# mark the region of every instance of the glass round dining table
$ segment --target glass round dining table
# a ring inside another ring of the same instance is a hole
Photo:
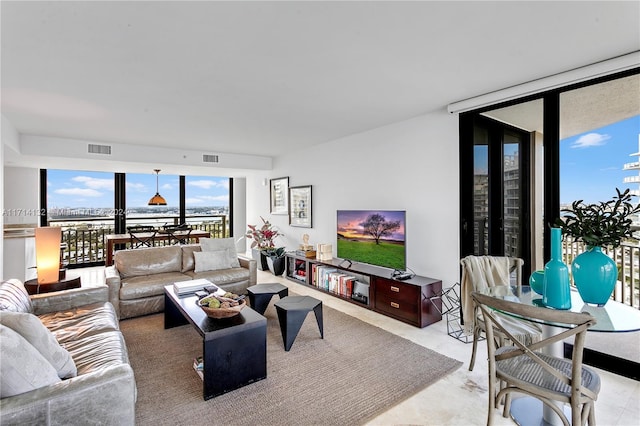
[[[571,295],[571,312],[587,312],[596,319],[597,323],[588,329],[589,332],[601,332],[616,333],[640,331],[640,310],[616,301],[610,300],[603,306],[590,305],[583,302],[578,292],[572,288]],[[562,425],[561,420],[553,411],[536,398],[526,396],[513,399],[510,412],[512,419],[519,425]],[[519,293],[517,287],[505,286],[496,286],[478,292],[494,297],[510,301],[549,309],[542,302],[542,296],[532,291],[529,286],[523,286]],[[522,316],[517,317],[524,320],[540,324],[545,338],[557,333],[552,330],[565,326],[551,322],[547,322]],[[562,341],[549,345],[546,354],[562,358],[564,354],[564,345]],[[570,411],[566,406],[564,410],[570,420]]]

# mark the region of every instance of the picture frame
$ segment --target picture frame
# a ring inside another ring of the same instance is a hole
[[[289,213],[288,203],[288,199],[289,177],[282,177],[280,178],[270,179],[270,213],[276,215],[285,215]]]
[[[289,218],[289,225],[297,227],[312,228],[312,188],[311,184],[306,186],[289,187],[289,205],[290,209]]]

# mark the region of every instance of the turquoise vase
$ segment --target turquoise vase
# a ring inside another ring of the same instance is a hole
[[[542,301],[545,306],[557,309],[566,310],[571,308],[570,284],[569,279],[568,267],[562,260],[561,253],[562,245],[561,238],[562,236],[560,228],[551,228],[551,258],[546,264],[544,269],[543,288],[543,299]]]
[[[601,251],[601,247],[589,247],[588,250],[577,256],[572,263],[571,269],[574,282],[582,299],[586,303],[604,306],[610,298],[613,291],[614,291],[618,276],[618,271],[616,263],[607,255]]]
[[[531,275],[529,279],[529,283],[531,290],[540,295],[544,294],[543,293],[544,275],[544,270],[535,270]]]

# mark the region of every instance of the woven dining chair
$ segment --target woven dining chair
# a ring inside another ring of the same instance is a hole
[[[473,335],[473,342],[472,353],[468,371],[473,371],[475,363],[478,342],[482,340],[482,333],[486,331],[484,322],[477,307],[473,307],[471,292],[480,291],[491,286],[500,285],[508,288],[511,283],[511,275],[514,273],[515,295],[519,296],[522,291],[522,269],[524,262],[521,258],[513,257],[488,256],[467,256],[460,261],[462,268],[461,291],[461,306],[463,321],[471,327]],[[500,320],[516,338],[525,343],[539,341],[542,335],[542,330],[538,325],[505,316]],[[493,264],[499,265],[506,264],[508,269],[504,272],[504,276],[498,277],[491,276],[491,271],[486,270]],[[493,334],[498,346],[502,346],[510,342],[505,335],[499,331],[494,330]],[[497,281],[489,284],[489,280]]]
[[[487,424],[491,425],[494,412],[498,401],[505,397],[503,416],[507,417],[510,407],[512,393],[520,393],[537,398],[554,411],[560,418],[565,426],[583,426],[587,420],[589,425],[595,425],[595,402],[600,389],[600,378],[595,371],[583,365],[583,351],[587,330],[597,322],[589,313],[577,313],[533,306],[505,300],[473,292],[472,297],[479,308],[487,325],[487,337],[489,380],[489,398]],[[520,343],[496,318],[496,313],[503,313],[547,324],[551,323],[565,330],[537,342],[529,344]],[[560,344],[570,336],[575,336],[571,360],[550,356],[543,353],[542,349],[555,343]],[[513,342],[514,346],[497,347],[493,337],[494,328],[499,330]],[[553,403],[553,401],[569,404],[571,408],[571,421],[567,418],[562,409]],[[506,385],[496,393],[497,381],[501,381]]]

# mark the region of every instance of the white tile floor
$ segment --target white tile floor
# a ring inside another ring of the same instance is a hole
[[[465,344],[447,335],[445,322],[441,321],[422,329],[397,321],[326,294],[266,272],[258,271],[258,282],[280,282],[298,294],[309,295],[322,300],[324,304],[410,340],[416,343],[463,362],[459,369],[405,401],[393,407],[369,423],[371,425],[481,425],[486,424],[487,408],[487,374],[485,357],[486,348],[483,342],[479,344],[476,365],[473,372],[468,371],[468,364],[471,353],[471,344]],[[598,369],[602,382],[602,388],[596,406],[596,420],[599,425],[611,426],[616,425],[640,426],[640,382],[609,373]],[[512,420],[503,418],[500,411],[496,411],[494,418],[494,425],[511,425],[515,424]]]
[[[445,322],[441,321],[421,329],[381,315],[313,289],[288,280],[282,277],[275,277],[269,272],[258,271],[258,283],[280,282],[298,294],[309,295],[322,300],[325,305],[341,311],[426,347],[463,362],[459,369],[405,401],[393,407],[369,423],[369,425],[481,425],[486,424],[487,407],[487,380],[486,362],[483,357],[486,352],[486,347],[482,341],[478,348],[478,358],[473,372],[468,371],[468,364],[471,353],[471,344],[465,344],[447,335]],[[609,373],[598,369],[602,382],[602,386],[596,406],[596,420],[599,425],[608,426],[640,426],[640,382]],[[103,275],[102,268],[85,268],[83,272],[83,282],[98,282]],[[494,418],[494,425],[511,425],[515,424],[512,420],[503,418],[500,411],[496,411]]]

